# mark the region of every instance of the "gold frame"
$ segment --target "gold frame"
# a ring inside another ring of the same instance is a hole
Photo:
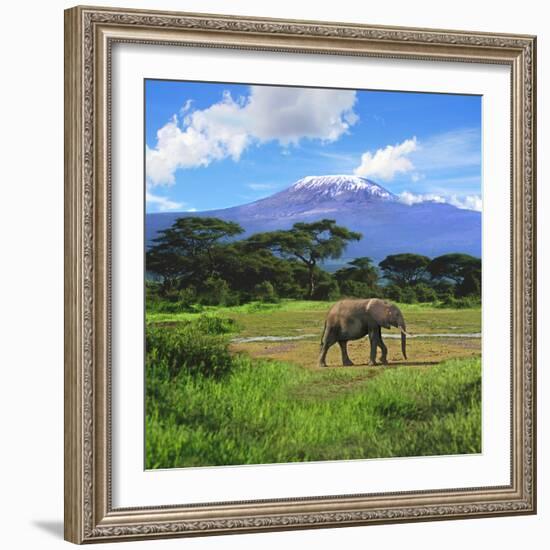
[[[535,280],[536,227],[535,76],[536,37],[531,36],[372,26],[366,25],[103,8],[77,7],[65,11],[65,486],[65,539],[77,543],[267,531],[536,513],[535,368],[536,309]],[[511,484],[500,487],[340,496],[197,505],[115,509],[111,505],[110,434],[110,92],[110,48],[115,41],[278,51],[504,64],[511,68],[512,157],[511,170],[512,200],[512,270]]]

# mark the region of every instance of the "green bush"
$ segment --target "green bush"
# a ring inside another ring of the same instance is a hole
[[[349,280],[345,280],[340,283],[340,291],[342,296],[358,298],[367,298],[380,297],[381,293],[378,287],[374,288],[370,285],[366,283],[361,281]]]
[[[233,319],[221,317],[214,315],[201,315],[195,320],[187,322],[191,327],[210,335],[218,335],[236,332],[237,328],[237,324]]]
[[[254,293],[255,299],[267,303],[277,303],[278,299],[277,294],[272,284],[268,281],[264,281],[254,286]]]
[[[219,277],[211,276],[205,282],[200,298],[201,303],[208,305],[227,305],[227,301],[230,294],[230,289],[227,281]]]
[[[410,286],[407,286],[401,289],[401,302],[407,304],[411,304],[416,302],[417,300],[416,291],[415,293],[415,288]]]
[[[450,296],[454,296],[455,290],[455,284],[449,281],[445,280],[440,280],[442,281],[432,282],[432,287],[435,291],[439,300],[445,300]]]
[[[202,375],[208,377],[218,377],[230,372],[232,364],[232,359],[228,349],[226,336],[207,332],[209,331],[224,330],[211,318],[204,318],[200,322],[184,324],[178,327],[161,327],[146,326],[146,364],[148,369],[159,370],[166,373],[170,377],[175,377],[181,370],[193,375]]]
[[[324,300],[333,301],[338,299],[340,295],[340,290],[337,281],[331,278],[329,279],[321,281],[316,285],[313,293],[311,297],[314,300]]]
[[[418,283],[414,288],[415,293],[417,301],[422,303],[433,302],[437,301],[437,294],[435,290],[427,284],[423,283]]]
[[[399,302],[403,301],[401,299],[402,289],[398,286],[394,284],[391,284],[383,288],[383,297],[392,301]]]
[[[457,309],[462,309],[476,307],[480,306],[481,303],[479,298],[474,296],[470,296],[459,298],[455,298],[454,296],[448,295],[438,304],[438,307],[445,307]]]

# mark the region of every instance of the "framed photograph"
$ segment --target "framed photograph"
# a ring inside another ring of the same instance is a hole
[[[529,36],[101,8],[74,7],[65,11],[65,539],[80,543],[527,514],[536,513],[535,414],[536,37]]]

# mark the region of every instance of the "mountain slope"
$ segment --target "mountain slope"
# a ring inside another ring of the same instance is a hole
[[[186,216],[210,216],[238,222],[246,231],[246,235],[261,231],[289,228],[298,221],[312,221],[324,218],[333,219],[352,230],[361,232],[363,237],[360,241],[350,244],[345,253],[346,258],[369,256],[379,261],[389,254],[404,252],[412,252],[427,255],[431,257],[450,252],[462,252],[481,257],[481,216],[479,212],[459,209],[449,204],[430,202],[408,205],[401,203],[396,196],[376,183],[365,178],[348,175],[330,176],[309,176],[299,180],[287,189],[255,202],[226,209],[189,213],[149,213],[146,218],[146,238],[149,243],[157,231],[169,227],[176,218]]]

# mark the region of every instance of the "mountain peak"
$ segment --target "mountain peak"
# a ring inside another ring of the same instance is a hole
[[[374,182],[360,176],[340,174],[342,175],[331,175],[307,176],[297,181],[290,189],[292,191],[314,191],[325,196],[334,197],[352,192],[361,192],[361,194],[366,194],[373,198],[391,200],[396,197],[383,187]]]

